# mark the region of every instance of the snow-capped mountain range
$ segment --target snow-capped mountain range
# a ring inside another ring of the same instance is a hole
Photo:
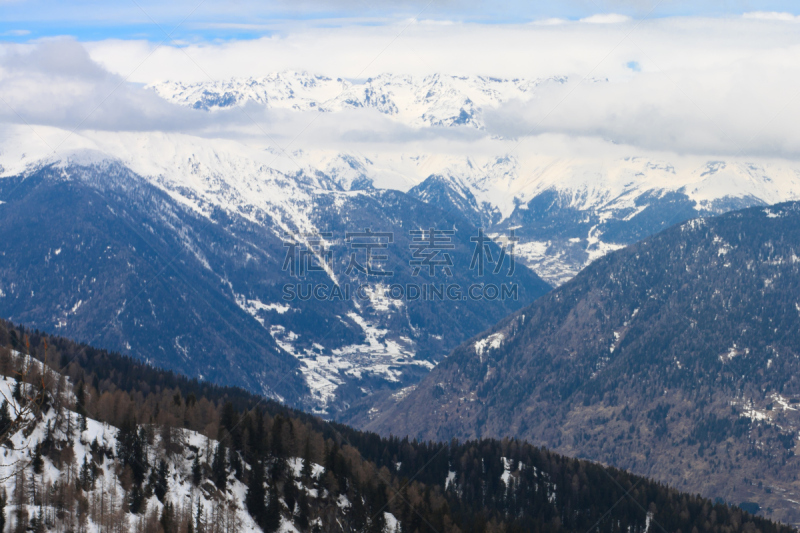
[[[476,128],[484,128],[483,110],[513,100],[526,101],[533,97],[538,86],[547,83],[564,83],[567,78],[557,77],[542,79],[506,79],[478,76],[450,76],[437,74],[423,77],[386,74],[363,80],[334,79],[305,72],[281,72],[258,78],[237,79],[189,84],[177,82],[162,82],[150,86],[154,91],[168,101],[198,109],[215,111],[252,102],[273,109],[288,109],[302,111],[336,112],[348,109],[373,109],[410,126],[453,126],[464,125]]]
[[[468,267],[474,230],[460,213],[443,211],[396,190],[344,190],[338,177],[315,171],[286,173],[269,166],[275,154],[233,142],[174,134],[86,132],[70,136],[65,157],[48,154],[47,145],[21,133],[3,146],[0,214],[4,227],[15,236],[4,243],[5,263],[0,281],[0,306],[5,317],[115,349],[190,375],[250,389],[330,416],[377,391],[413,384],[453,347],[511,311],[543,294],[549,287],[528,269],[519,268],[512,278],[488,273],[485,282],[518,284],[516,299],[489,301],[390,298],[387,294],[390,284],[456,283],[465,289],[475,282]],[[453,228],[453,274],[447,277],[415,278],[409,265],[412,228]],[[394,240],[382,265],[396,274],[389,279],[346,272],[352,252],[345,241],[347,231],[393,231]],[[287,235],[296,235],[324,269],[297,280],[286,269]],[[344,298],[309,298],[306,284],[352,288]],[[312,249],[313,234],[321,235],[323,247],[333,253],[328,264],[320,248]],[[288,300],[284,286],[302,284]],[[66,132],[40,131],[58,137]]]
[[[227,114],[242,105],[261,106],[291,114],[318,110],[331,118],[355,108],[421,131],[467,130],[484,137],[479,145],[443,150],[424,144],[359,146],[353,150],[297,143],[284,151],[267,138],[234,139],[161,132],[66,131],[47,127],[8,127],[0,146],[0,216],[9,236],[3,248],[5,264],[0,275],[0,313],[9,318],[121,351],[188,374],[248,388],[328,416],[339,416],[346,407],[369,408],[371,394],[393,394],[413,384],[453,348],[549,288],[527,269],[516,269],[521,298],[515,302],[411,302],[386,298],[386,280],[370,279],[365,301],[327,302],[283,300],[285,234],[333,233],[323,241],[335,254],[331,267],[309,279],[332,286],[358,279],[342,275],[348,265],[346,231],[391,229],[397,238],[386,262],[402,273],[408,269],[410,228],[448,227],[458,229],[453,257],[465,265],[453,275],[459,283],[468,284],[473,232],[481,226],[502,245],[514,231],[516,257],[552,286],[562,284],[595,258],[691,217],[800,198],[800,164],[782,160],[752,160],[649,153],[606,144],[566,153],[556,140],[499,139],[485,133],[485,114],[513,100],[528,102],[547,84],[562,84],[566,79],[510,80],[480,77],[382,75],[361,82],[287,71],[265,77],[192,84],[165,81],[145,89],[197,113]],[[410,273],[403,273],[401,283],[414,282]],[[63,281],[71,278],[84,280],[73,287]]]
[[[371,183],[376,188],[406,191],[424,201],[465,213],[474,224],[494,229],[495,236],[514,227],[522,238],[516,250],[520,258],[551,284],[560,285],[597,257],[691,216],[720,213],[733,208],[800,199],[800,164],[790,161],[651,153],[609,145],[589,146],[564,156],[561,140],[548,144],[520,139],[504,139],[493,133],[489,149],[449,154],[415,147],[410,151],[379,149],[375,151],[294,150],[290,156],[270,148],[286,170],[300,163],[308,173],[320,172],[338,182],[344,189],[361,188]],[[311,110],[334,114],[354,109],[371,109],[403,125],[421,130],[453,128],[485,130],[485,115],[509,102],[530,103],[542,91],[567,82],[567,76],[525,80],[477,76],[432,75],[423,77],[387,74],[364,80],[334,79],[302,72],[282,72],[263,77],[187,84],[172,81],[154,84],[149,88],[168,101],[196,109],[217,112],[251,103],[272,109]],[[531,215],[530,208],[543,216]],[[599,84],[606,80],[587,80]]]

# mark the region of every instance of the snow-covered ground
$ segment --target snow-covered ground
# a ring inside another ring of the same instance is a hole
[[[73,458],[64,462],[59,469],[47,456],[42,456],[43,466],[41,473],[35,473],[32,463],[34,446],[44,440],[48,426],[56,427],[57,410],[51,408],[28,432],[20,431],[13,435],[10,446],[0,447],[0,484],[6,492],[9,503],[6,507],[7,523],[14,523],[17,515],[16,492],[23,474],[29,491],[36,485],[39,490],[57,483],[74,483],[85,460],[90,464],[94,460],[98,467],[93,489],[85,495],[90,502],[105,505],[105,513],[110,515],[121,508],[126,497],[119,475],[120,470],[117,459],[104,453],[94,457],[91,449],[94,442],[100,449],[116,452],[118,429],[90,418],[86,418],[86,430],[80,430],[80,417],[74,412],[67,410],[62,415],[70,417],[69,424],[73,431],[72,446]],[[158,453],[160,444],[157,438],[148,451],[150,463],[157,464],[159,459],[166,458],[169,468],[168,482],[169,488],[165,501],[169,501],[178,509],[191,509],[194,517],[199,502],[204,507],[206,521],[210,520],[221,504],[235,508],[235,520],[240,526],[240,531],[260,531],[244,507],[245,486],[233,477],[229,478],[228,491],[208,490],[207,484],[194,488],[191,479],[191,468],[194,457],[193,448],[198,449],[201,456],[216,449],[216,442],[192,431],[177,428],[184,452],[172,455]],[[163,505],[154,495],[147,502],[147,511],[141,515],[124,513],[129,529],[135,531],[143,516],[154,511],[160,516]],[[0,393],[11,403],[16,403],[11,396],[15,380],[0,376]],[[37,519],[40,507],[31,501],[26,506],[31,519]],[[89,518],[88,532],[101,531],[100,526]],[[54,430],[56,439],[67,438],[61,431]],[[293,530],[290,523],[286,529]]]

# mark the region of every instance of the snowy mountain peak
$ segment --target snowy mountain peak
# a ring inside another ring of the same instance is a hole
[[[420,77],[406,75],[384,74],[364,80],[334,79],[305,72],[286,71],[259,78],[243,78],[187,84],[167,81],[149,86],[161,97],[171,102],[197,109],[212,111],[243,105],[251,102],[273,109],[287,109],[301,111],[337,112],[348,109],[373,109],[411,126],[468,126],[480,129],[484,127],[482,111],[512,100],[528,101],[541,84],[546,82],[561,83],[566,81],[565,77],[542,79],[506,79],[482,76],[458,76],[438,74]]]

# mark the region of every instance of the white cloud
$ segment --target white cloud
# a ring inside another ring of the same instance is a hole
[[[769,12],[760,11],[756,12],[749,12],[744,14],[742,18],[749,19],[773,21],[781,21],[796,22],[800,21],[800,17],[786,12]]]
[[[0,107],[0,120],[54,126],[69,129],[78,128],[116,130],[197,130],[208,126],[202,115],[166,102],[140,86],[126,82],[124,78],[109,72],[91,59],[82,45],[70,39],[47,40],[36,45],[7,45],[0,56],[0,91],[3,95],[4,105]],[[223,125],[232,121],[220,115]]]
[[[626,22],[631,21],[631,17],[625,15],[610,13],[608,14],[597,14],[584,18],[580,19],[580,22],[590,23],[597,24],[614,24]]]
[[[795,126],[800,120],[800,100],[796,99],[800,70],[788,72],[748,65],[738,65],[734,68],[714,70],[705,73],[673,71],[668,76],[657,72],[643,72],[624,82],[572,82],[566,87],[545,87],[533,103],[513,102],[487,114],[487,128],[495,134],[520,137],[550,133],[557,133],[573,137],[591,137],[604,139],[615,144],[634,146],[644,150],[667,150],[679,153],[781,157],[800,157],[800,133]]]
[[[281,70],[305,70],[338,78],[365,78],[386,72],[419,75],[434,73],[477,74],[511,78],[543,78],[555,75],[569,76],[570,84],[545,86],[530,103],[511,102],[497,110],[486,109],[487,133],[516,138],[527,134],[572,139],[598,139],[642,149],[713,155],[731,154],[800,157],[800,101],[795,93],[800,83],[800,34],[781,17],[749,16],[715,19],[685,17],[642,21],[626,40],[626,29],[614,24],[586,24],[590,20],[518,25],[432,24],[428,21],[408,21],[388,26],[350,25],[343,27],[322,27],[299,23],[273,36],[253,40],[157,47],[150,42],[110,40],[85,44],[69,41],[0,46],[0,90],[5,98],[29,122],[71,128],[85,119],[84,127],[98,129],[179,131],[207,135],[260,135],[262,128],[277,139],[291,139],[311,122],[311,115],[288,111],[266,111],[255,106],[214,115],[169,104],[141,86],[164,78],[195,82],[234,77],[258,77]],[[402,149],[403,143],[438,142],[468,146],[493,140],[474,131],[412,128],[374,112],[351,112],[317,118],[296,146],[305,147],[302,143],[324,144],[373,143]],[[15,122],[19,120],[5,108],[0,110],[0,119]]]
[[[547,18],[533,21],[531,24],[536,25],[550,26],[554,26],[564,24],[568,22],[568,20],[560,18]]]
[[[509,77],[545,77],[568,73],[582,76],[594,69],[595,77],[611,77],[630,74],[625,64],[634,59],[644,64],[642,52],[652,57],[660,68],[668,71],[675,68],[704,70],[759,56],[764,60],[788,52],[800,44],[800,37],[792,26],[780,22],[738,18],[708,19],[687,17],[641,21],[627,38],[618,25],[561,21],[557,24],[494,25],[455,23],[444,25],[408,20],[388,25],[359,25],[354,22],[342,27],[319,27],[318,23],[293,23],[274,28],[273,36],[250,40],[188,44],[180,48],[168,46],[154,50],[155,44],[144,41],[110,40],[86,44],[91,57],[113,72],[125,75],[133,71],[133,81],[147,83],[168,78],[194,82],[233,77],[260,76],[281,70],[305,70],[334,77],[372,76],[387,72],[419,75],[440,72],[455,74],[482,74]]]

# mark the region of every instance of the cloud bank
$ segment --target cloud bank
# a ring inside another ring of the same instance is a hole
[[[638,21],[622,15],[602,15],[571,22],[560,20],[550,24],[488,25],[409,20],[390,25],[330,27],[287,26],[271,37],[242,41],[157,46],[149,41],[106,40],[84,44],[68,39],[0,47],[0,117],[2,121],[100,130],[173,131],[211,136],[266,135],[283,144],[299,135],[295,147],[374,143],[389,145],[400,151],[403,144],[439,139],[448,143],[513,142],[546,135],[577,139],[591,138],[636,149],[683,153],[799,158],[800,146],[800,36],[797,18],[781,13],[751,13],[744,16],[712,19],[691,17]],[[143,85],[167,79],[196,82],[235,77],[257,77],[282,70],[304,70],[337,78],[365,78],[386,72],[423,76],[434,73],[522,78],[569,77],[565,85],[544,85],[533,99],[484,110],[485,132],[460,128],[412,128],[372,111],[334,113],[323,117],[292,111],[270,111],[253,106],[216,113],[198,111],[167,103]]]

